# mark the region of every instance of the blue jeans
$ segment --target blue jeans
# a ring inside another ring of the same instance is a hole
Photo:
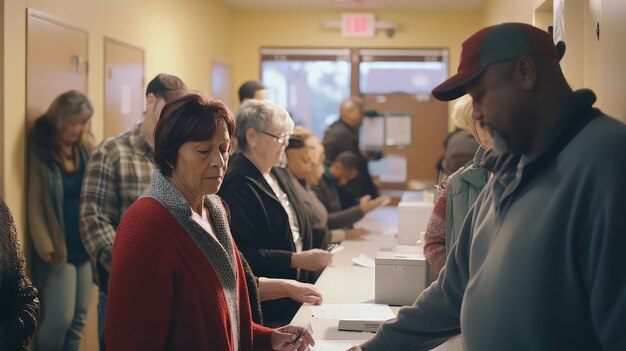
[[[106,312],[107,298],[107,294],[100,288],[98,296],[98,303],[97,307],[98,315],[98,332],[99,342],[100,348],[99,346],[100,351],[105,351],[104,346],[104,327]]]
[[[36,339],[37,349],[41,351],[77,351],[83,336],[83,330],[90,301],[93,284],[90,263],[86,262],[75,264],[70,263],[57,267],[47,267],[45,275],[45,283],[42,290],[43,320],[39,327]]]

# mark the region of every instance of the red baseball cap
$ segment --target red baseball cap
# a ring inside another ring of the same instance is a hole
[[[560,43],[557,48],[553,41],[552,35],[531,25],[522,23],[504,23],[487,27],[477,32],[463,42],[460,62],[457,73],[432,90],[432,94],[438,99],[444,101],[450,101],[466,94],[466,85],[483,74],[489,65],[514,59],[525,55],[561,58],[564,52],[564,44]]]

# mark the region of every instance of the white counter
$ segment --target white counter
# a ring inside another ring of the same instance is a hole
[[[374,260],[380,248],[390,248],[396,246],[396,238],[398,218],[398,212],[396,207],[389,206],[373,210],[354,226],[367,228],[370,232],[358,241],[345,241],[341,244],[346,248],[337,253],[333,260],[333,264],[325,269],[315,284],[322,293],[324,303],[374,303],[374,281],[375,277],[374,268],[369,268],[353,265],[351,259],[363,254]],[[341,332],[337,330],[338,320],[324,320],[312,318],[312,313],[310,305],[303,305],[293,319],[291,324],[304,325],[311,323],[313,330],[313,335],[316,340],[367,340],[373,337],[374,333],[360,332]],[[453,351],[462,350],[459,339],[455,339],[433,349],[439,351]],[[398,307],[392,307],[393,312],[397,312]]]

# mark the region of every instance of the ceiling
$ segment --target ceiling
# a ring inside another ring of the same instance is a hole
[[[481,10],[486,0],[224,0],[224,2],[235,8],[244,9],[271,9],[275,10],[282,9],[286,10],[299,9],[394,9],[449,10]]]

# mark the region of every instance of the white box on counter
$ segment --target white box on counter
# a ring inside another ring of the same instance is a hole
[[[398,206],[398,245],[415,245],[420,236],[420,233],[426,230],[426,226],[433,209],[433,204],[426,202],[405,202],[400,202]]]
[[[412,253],[403,253],[395,251],[379,251],[375,261],[375,299],[376,303],[380,303],[394,305],[412,305],[421,292],[425,289],[428,277],[428,272],[427,263],[424,254],[420,252]]]

